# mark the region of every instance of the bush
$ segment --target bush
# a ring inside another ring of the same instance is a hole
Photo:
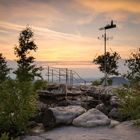
[[[33,116],[36,110],[36,100],[37,96],[36,95],[33,91],[33,87],[31,83],[29,82],[20,83],[20,82],[12,80],[10,80],[3,82],[0,86],[0,126],[1,132],[9,132],[10,135],[19,135],[22,131],[26,130],[26,128],[29,118]]]
[[[34,90],[36,91],[41,89],[45,89],[43,90],[47,89],[48,82],[44,80],[36,80],[34,83]]]
[[[7,133],[3,133],[0,138],[0,140],[9,140],[9,135]]]
[[[92,81],[92,85],[97,86],[101,85],[101,81],[99,80],[94,80],[96,81]]]
[[[104,81],[105,78],[104,77],[98,80],[93,81],[92,84],[92,85],[97,86],[102,85]],[[112,85],[112,80],[113,79],[109,78],[107,80],[108,85]]]
[[[10,138],[8,133],[3,133],[0,138],[0,140],[14,140],[19,140],[19,138],[14,138],[16,139],[11,138],[11,139]]]
[[[128,88],[127,86],[127,88],[123,87],[123,88],[117,90],[119,97],[121,101],[121,105],[120,110],[123,114],[126,117],[131,120],[136,120],[140,119],[140,90],[132,88]],[[139,123],[140,125],[140,122],[138,122]]]

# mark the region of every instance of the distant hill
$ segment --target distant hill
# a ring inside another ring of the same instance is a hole
[[[119,86],[125,84],[129,83],[128,82],[128,81],[126,78],[122,77],[113,77],[111,78],[112,80],[112,85],[115,86]]]

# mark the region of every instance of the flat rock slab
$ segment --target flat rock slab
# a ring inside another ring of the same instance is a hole
[[[87,112],[81,115],[75,119],[73,120],[73,124],[74,126],[89,127],[104,126],[109,125],[111,120],[104,114],[98,110],[93,108],[93,109],[88,110]]]
[[[67,106],[65,107],[61,107],[49,108],[53,113],[54,116],[57,124],[71,124],[73,120],[74,119],[85,112],[87,111],[82,107],[80,106]]]
[[[132,126],[129,125],[129,123],[122,123],[118,125],[117,126],[112,128],[106,127],[87,128],[86,128],[70,126],[65,126],[53,129],[53,130],[46,132],[38,136],[27,136],[22,140],[139,140],[140,138],[140,128],[136,128]]]

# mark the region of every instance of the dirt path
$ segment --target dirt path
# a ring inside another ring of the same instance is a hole
[[[83,128],[71,126],[67,126],[56,128],[52,130],[39,135],[40,136],[28,136],[23,140],[140,140],[140,127],[138,128],[132,126],[131,127],[129,123],[123,123],[113,128],[105,127],[87,128]]]

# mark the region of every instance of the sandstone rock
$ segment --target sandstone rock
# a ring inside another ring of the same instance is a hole
[[[43,140],[45,139],[38,137],[40,136],[26,136],[22,139],[25,140]]]
[[[110,119],[104,114],[98,110],[96,109],[91,109],[89,110],[85,113],[81,115],[75,119],[73,121],[73,125],[77,126],[86,127],[91,127],[102,126],[109,125],[110,123]]]
[[[112,128],[120,124],[120,122],[113,120],[111,120],[111,122],[109,126],[111,128]]]
[[[67,106],[71,104],[66,100],[63,100],[59,102],[58,101],[58,106]]]
[[[38,124],[38,123],[34,121],[29,121],[27,125],[28,128],[33,128],[39,125]]]
[[[48,109],[44,111],[42,115],[42,121],[43,125],[45,128],[46,129],[50,129],[56,126],[57,124],[56,125],[56,120],[52,111]]]
[[[39,134],[43,132],[45,132],[45,128],[44,128],[43,124],[39,123],[41,124],[39,124],[31,129],[30,129],[29,133],[35,135],[35,134]]]
[[[81,106],[87,109],[88,110],[92,108],[94,108],[101,102],[97,100],[92,100],[90,101],[83,101],[81,104]]]
[[[113,108],[109,113],[109,115],[108,116],[113,119],[120,121],[122,121],[124,119],[122,114],[121,114],[117,108]]]
[[[40,101],[38,101],[37,106],[38,110],[41,111],[46,109],[47,108],[47,104],[44,103]]]
[[[57,124],[71,124],[73,120],[74,119],[78,116],[85,112],[86,111],[83,107],[79,106],[69,106],[65,107],[61,107],[49,108],[53,113],[55,119]]]
[[[72,106],[81,106],[81,101],[75,100],[67,100],[68,104]]]
[[[110,105],[114,107],[118,107],[119,105],[119,98],[116,96],[112,96],[110,100]]]
[[[108,110],[106,106],[102,103],[98,105],[97,104],[96,109],[97,109],[107,115],[108,115]]]
[[[37,123],[42,123],[42,115],[44,111],[40,112],[42,111],[40,111],[36,114],[31,118],[30,117],[30,121],[33,121]]]
[[[111,97],[117,95],[113,92],[113,88],[111,87],[106,87],[98,86],[100,87],[96,87],[92,92],[92,90],[87,92],[88,95],[93,97],[98,100],[100,100],[106,105],[110,104],[110,101]]]

